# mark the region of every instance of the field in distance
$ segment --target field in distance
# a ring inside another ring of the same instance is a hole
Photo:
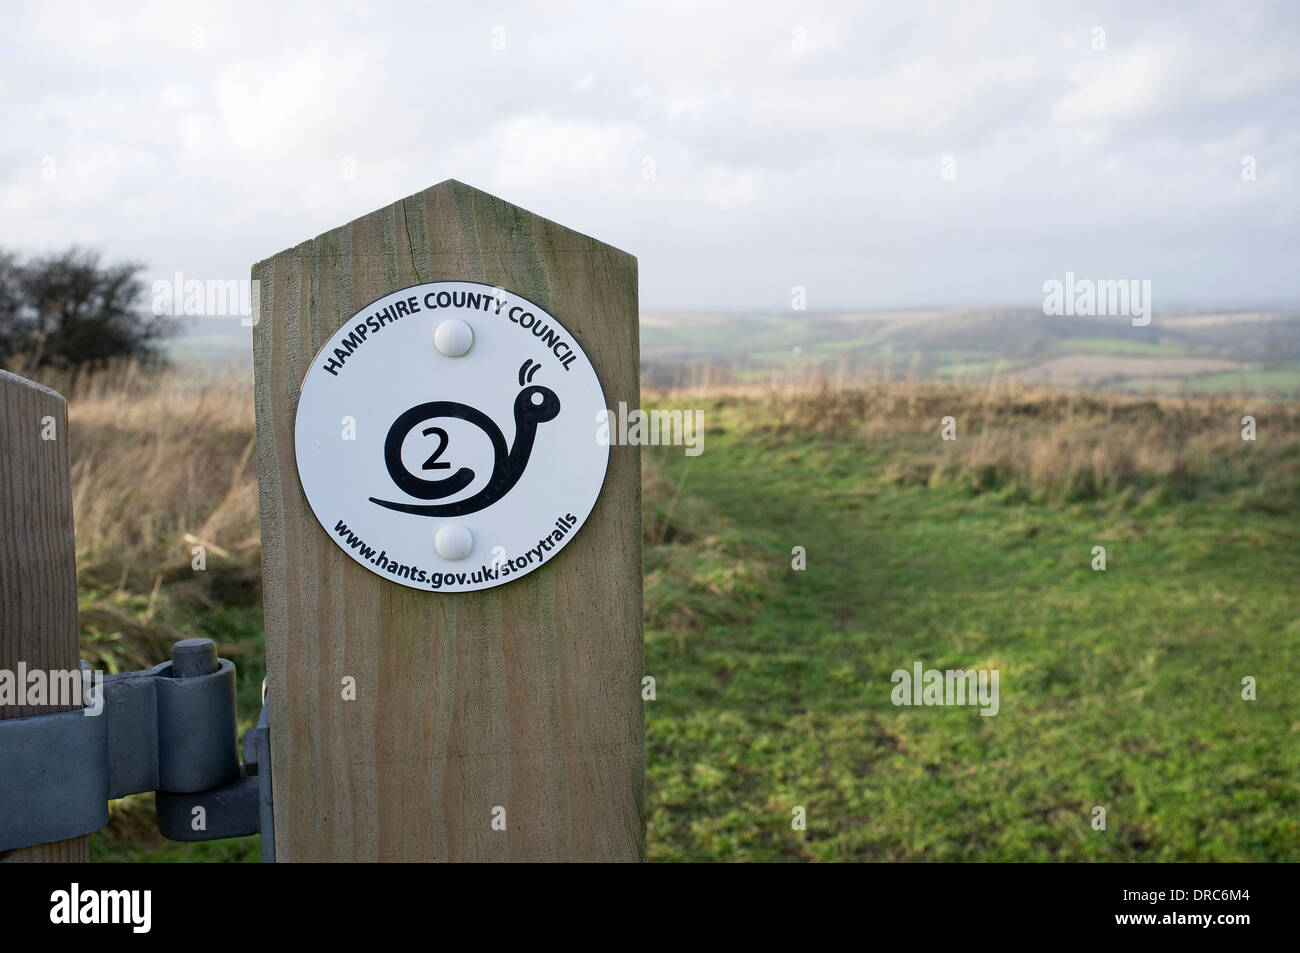
[[[1165,395],[1237,393],[1300,398],[1300,310],[1158,313],[1147,327],[1134,327],[1128,318],[1047,317],[1033,309],[953,309],[828,313],[646,312],[641,317],[641,354],[644,379],[649,386],[668,387],[708,380],[721,383],[769,382],[785,378],[802,379],[810,372],[838,375],[845,383],[868,383],[900,379],[980,385],[998,377],[1038,387]],[[168,355],[178,362],[217,369],[251,362],[251,331],[236,318],[190,318],[180,319],[179,332],[167,342]]]
[[[1175,395],[1231,392],[1290,397],[1300,396],[1300,310],[1158,313],[1146,327],[1134,327],[1129,318],[1049,317],[1034,309],[952,309],[835,313],[643,313],[641,335],[643,373],[653,386],[677,386],[707,373],[714,380],[741,382],[803,377],[810,372],[833,373],[852,381],[907,380],[983,384],[997,376],[1041,387]]]

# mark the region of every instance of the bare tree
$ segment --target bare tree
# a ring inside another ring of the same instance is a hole
[[[135,357],[150,361],[158,360],[157,343],[170,328],[165,319],[151,314],[142,307],[146,289],[138,276],[142,266],[132,263],[103,265],[97,251],[74,247],[56,254],[32,258],[24,263],[12,252],[0,252],[0,361],[21,358],[30,366],[75,366],[99,364],[116,357]]]

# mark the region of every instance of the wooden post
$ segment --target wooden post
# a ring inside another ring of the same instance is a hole
[[[80,665],[78,614],[69,445],[66,402],[57,392],[0,370],[0,668],[16,671],[21,660],[28,669],[75,671]],[[0,855],[0,862],[89,861],[88,836],[13,850]],[[77,706],[0,706],[0,719],[53,713]]]
[[[254,265],[261,315],[254,329],[254,363],[277,860],[630,861],[644,859],[644,724],[639,447],[612,445],[602,493],[585,525],[551,562],[510,584],[468,594],[424,592],[392,584],[351,559],[317,523],[298,480],[294,444],[295,411],[304,376],[325,339],[365,305],[395,290],[429,281],[474,280],[527,297],[564,323],[593,361],[610,407],[639,405],[637,265],[632,256],[450,179]],[[356,680],[356,700],[343,700],[341,686],[348,675]],[[505,830],[493,828],[503,807]]]

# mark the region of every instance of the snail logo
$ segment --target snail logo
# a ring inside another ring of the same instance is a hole
[[[476,479],[475,470],[465,466],[443,479],[427,479],[408,470],[402,459],[402,449],[413,428],[437,418],[459,418],[480,429],[489,439],[494,454],[491,475],[484,488],[468,498],[445,504],[414,504],[388,501],[370,497],[370,502],[394,510],[421,516],[442,517],[462,516],[479,511],[498,501],[514,487],[526,469],[534,446],[538,425],[555,419],[560,411],[560,401],[556,394],[546,386],[527,384],[540,368],[540,363],[529,370],[530,358],[520,368],[518,377],[522,388],[514,400],[515,434],[513,444],[507,449],[502,431],[492,419],[476,408],[454,401],[435,401],[419,404],[402,413],[389,428],[384,445],[385,466],[394,483],[410,496],[423,500],[444,499],[463,490]],[[420,469],[426,471],[451,469],[451,463],[439,459],[448,448],[449,438],[445,428],[432,426],[422,430],[422,437],[435,436],[440,443]]]
[[[575,335],[542,307],[504,288],[466,281],[438,281],[395,290],[358,310],[324,342],[302,380],[294,427],[294,449],[301,488],[327,539],[342,552],[322,548],[319,572],[338,574],[350,561],[394,584],[433,593],[467,592],[507,584],[546,565],[580,532],[601,493],[611,450],[596,437],[598,417],[607,407],[599,377]]]

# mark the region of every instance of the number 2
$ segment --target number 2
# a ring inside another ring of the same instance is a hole
[[[446,431],[438,427],[432,427],[423,431],[424,436],[436,435],[440,439],[440,443],[432,455],[422,464],[422,470],[450,469],[450,462],[438,462],[439,457],[447,447],[448,437]]]

